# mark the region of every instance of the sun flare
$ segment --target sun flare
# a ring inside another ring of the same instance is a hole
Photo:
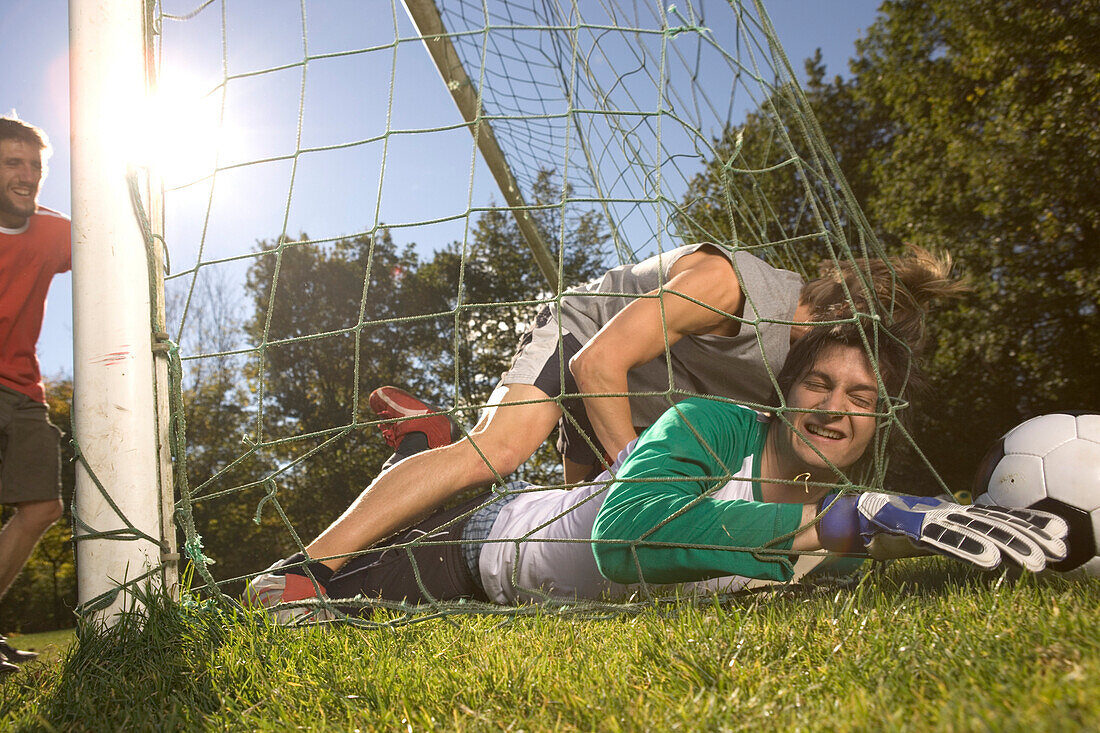
[[[138,142],[139,156],[143,164],[158,174],[167,187],[187,185],[211,175],[237,141],[231,126],[224,120],[222,108],[222,89],[204,88],[196,81],[176,79],[161,79],[155,90],[147,98],[146,121]]]

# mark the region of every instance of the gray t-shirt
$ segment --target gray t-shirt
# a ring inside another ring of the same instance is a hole
[[[558,307],[562,328],[586,343],[600,328],[638,296],[655,290],[668,281],[671,268],[679,259],[706,246],[729,257],[745,295],[742,327],[736,336],[688,335],[672,346],[667,364],[663,355],[628,372],[628,385],[631,393],[670,393],[631,396],[632,418],[637,426],[649,426],[673,403],[692,395],[710,395],[731,398],[755,407],[774,404],[774,391],[768,369],[777,374],[790,348],[790,324],[776,322],[792,320],[803,282],[796,273],[772,267],[749,253],[716,245],[692,244],[656,255],[639,263],[612,268],[600,278],[566,292]]]

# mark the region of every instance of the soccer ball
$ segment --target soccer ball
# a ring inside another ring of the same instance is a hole
[[[1039,416],[1025,421],[1005,434],[988,452],[980,465],[973,488],[974,503],[1033,508],[1051,512],[1065,519],[1069,526],[1067,559],[1048,565],[1058,571],[1082,570],[1090,576],[1100,577],[1100,414],[1084,413],[1059,413]]]

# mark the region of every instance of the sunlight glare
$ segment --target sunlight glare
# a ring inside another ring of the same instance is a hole
[[[154,93],[149,96],[147,119],[140,142],[142,162],[160,175],[165,186],[169,188],[193,183],[213,174],[219,160],[224,160],[228,149],[233,142],[230,126],[222,124],[222,93],[220,89],[202,89],[198,83],[177,78],[160,80]]]

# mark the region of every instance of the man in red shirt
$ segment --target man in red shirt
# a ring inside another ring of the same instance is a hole
[[[44,314],[47,292],[54,275],[71,269],[70,219],[36,203],[50,149],[46,135],[39,129],[13,117],[0,117],[0,503],[13,506],[15,512],[0,531],[0,599],[26,562],[41,536],[63,513],[60,488],[59,430],[49,422],[36,348]],[[37,655],[11,648],[0,635],[0,675],[15,671],[15,664]]]

